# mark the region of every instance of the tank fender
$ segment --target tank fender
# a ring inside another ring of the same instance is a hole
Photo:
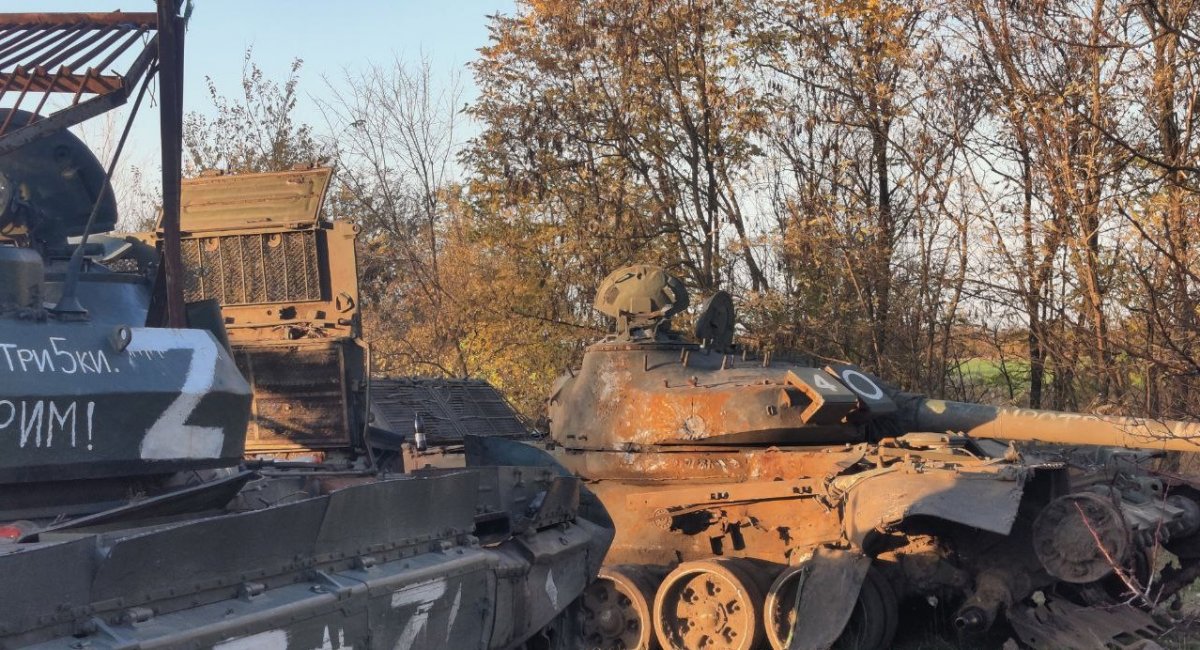
[[[871,564],[871,558],[857,551],[817,547],[810,558],[801,560],[799,574],[793,580],[798,579],[792,603],[783,603],[783,607],[791,607],[798,614],[786,640],[788,650],[828,650],[837,641],[848,623]]]
[[[963,471],[953,468],[932,468],[906,463],[870,472],[840,477],[832,486],[843,491],[842,505],[844,534],[849,541],[861,548],[866,538],[874,531],[887,531],[913,516],[928,516],[1008,536],[1016,517],[1023,495],[1028,469],[1012,465],[996,465]]]
[[[503,466],[518,466],[546,468],[564,477],[574,476],[549,453],[535,444],[493,436],[465,435],[464,440],[464,452],[468,468],[496,465]],[[615,526],[609,513],[597,496],[584,485],[580,485],[579,515],[607,530],[607,538],[604,542],[606,548],[615,534]]]
[[[548,468],[560,475],[566,477],[573,476],[552,455],[534,444],[493,436],[465,435],[463,439],[466,464],[471,467],[498,465],[499,466],[524,466]]]

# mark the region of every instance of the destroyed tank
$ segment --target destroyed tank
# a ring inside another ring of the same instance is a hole
[[[14,132],[29,142],[0,154],[0,577],[0,648],[403,648],[478,648],[549,647],[564,636],[571,620],[559,615],[595,575],[613,531],[580,515],[580,482],[540,460],[542,466],[485,466],[397,477],[367,462],[352,468],[320,462],[291,462],[248,470],[244,462],[252,395],[227,346],[219,310],[212,302],[188,305],[191,328],[163,328],[158,250],[134,238],[96,235],[117,223],[116,205],[106,172],[82,143],[67,131]],[[63,17],[59,29],[95,29],[103,17],[74,14]],[[29,113],[0,111],[0,122],[39,127]],[[154,15],[122,15],[119,27],[135,29]],[[28,28],[31,37],[57,18],[38,14]]]
[[[615,322],[612,333],[586,349],[581,366],[559,379],[549,400],[551,441],[543,445],[604,502],[618,529],[599,579],[581,598],[582,643],[595,648],[811,649],[837,647],[873,650],[891,647],[902,603],[937,603],[975,648],[997,633],[1034,648],[1107,648],[1162,632],[1145,609],[1198,577],[1200,513],[1194,484],[1147,471],[1147,459],[1162,451],[1200,452],[1200,424],[1085,415],[934,400],[900,390],[849,364],[806,365],[740,353],[733,344],[734,306],[729,294],[716,293],[698,313],[694,343],[671,329],[671,318],[689,305],[685,286],[656,266],[633,266],[616,271],[599,286],[596,307]],[[1179,562],[1151,578],[1168,550]]]

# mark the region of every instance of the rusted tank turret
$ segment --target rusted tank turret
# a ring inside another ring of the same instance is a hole
[[[1021,644],[1034,647],[1100,647],[1122,635],[1154,635],[1153,620],[1139,608],[1196,578],[1200,513],[1195,485],[1138,469],[1139,462],[1156,451],[1200,451],[1200,424],[1092,416],[932,400],[902,391],[848,364],[803,365],[747,355],[733,346],[733,302],[720,292],[701,307],[692,341],[671,329],[671,318],[689,304],[684,285],[656,267],[634,266],[612,273],[598,290],[597,308],[615,321],[613,333],[589,347],[580,366],[559,380],[550,398],[551,450],[567,468],[586,479],[616,521],[617,535],[601,578],[583,598],[584,642],[594,647],[750,648],[889,648],[903,600],[952,604],[954,624],[966,635],[1006,629]],[[1182,559],[1179,566],[1153,578],[1165,591],[1139,597],[1131,590],[1149,583],[1154,556],[1164,547]],[[1084,468],[1072,447],[1090,448]],[[1094,624],[1096,605],[1104,606],[1103,627]],[[1019,446],[1012,441],[1059,444]]]

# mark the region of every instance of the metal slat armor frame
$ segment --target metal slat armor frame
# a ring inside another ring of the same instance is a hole
[[[116,11],[109,13],[34,13],[0,14],[0,106],[11,109],[0,123],[0,156],[13,151],[41,137],[80,123],[124,104],[143,77],[154,65],[158,56],[158,19],[156,13],[129,13]],[[29,111],[32,116],[16,118],[18,109]],[[65,97],[66,101],[49,101],[54,94]],[[112,68],[126,62],[124,73]]]

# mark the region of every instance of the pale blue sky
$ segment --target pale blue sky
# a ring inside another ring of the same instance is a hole
[[[292,59],[302,57],[300,117],[320,128],[321,118],[309,96],[329,93],[322,77],[337,79],[346,67],[353,68],[370,62],[387,63],[395,57],[414,61],[423,55],[429,58],[436,74],[445,74],[460,69],[468,102],[475,90],[465,65],[476,56],[475,50],[487,42],[487,14],[513,12],[513,0],[415,0],[319,2],[315,0],[194,0],[194,9],[187,36],[185,67],[185,111],[209,112],[211,106],[203,78],[211,76],[223,94],[238,94],[244,51],[252,45],[255,60],[268,76],[285,79]],[[153,0],[0,0],[0,12],[35,11],[154,11]],[[126,161],[150,169],[158,170],[157,109],[145,106],[139,115]],[[104,125],[90,124],[82,131],[94,148],[102,148],[95,141]]]
[[[187,38],[185,103],[189,109],[202,110],[209,108],[203,78],[210,75],[220,87],[238,91],[244,49],[254,47],[254,58],[267,74],[283,79],[293,58],[304,59],[300,88],[304,93],[321,94],[327,92],[321,76],[339,77],[343,68],[360,66],[371,61],[386,63],[394,56],[413,60],[424,54],[430,58],[436,71],[465,70],[465,65],[476,56],[476,49],[487,43],[487,14],[512,11],[512,0],[418,0],[318,2],[314,0],[291,2],[271,0],[196,0]],[[470,93],[469,75],[463,74]]]

